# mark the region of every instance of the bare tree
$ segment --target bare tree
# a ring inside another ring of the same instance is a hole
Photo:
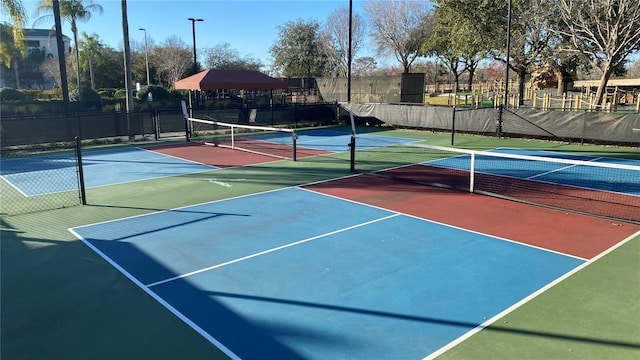
[[[188,45],[180,38],[176,36],[172,36],[165,41],[161,46],[154,49],[153,54],[153,61],[157,66],[158,73],[162,80],[171,87],[173,87],[176,81],[181,79],[186,72],[192,65],[192,54]]]
[[[637,79],[640,78],[640,57],[633,62],[633,63],[629,65],[627,73],[628,76],[633,79]]]
[[[379,55],[392,55],[399,61],[405,73],[410,72],[412,63],[421,55],[421,45],[429,35],[430,27],[425,25],[424,19],[429,15],[429,2],[405,0],[396,1],[376,0],[368,0],[362,7],[370,21],[371,37]]]
[[[602,73],[596,96],[596,104],[600,104],[608,81],[615,69],[621,65],[630,54],[640,50],[640,6],[637,0],[558,0],[557,4],[560,16],[566,26],[555,30],[561,34],[569,37],[573,45],[573,50],[587,55],[593,66],[600,69]]]
[[[348,76],[349,25],[349,10],[345,7],[336,10],[330,14],[322,28],[319,41],[321,50],[325,55],[329,64],[328,67],[334,69],[335,75],[344,77]],[[356,58],[356,54],[364,47],[366,27],[365,22],[359,14],[352,15],[352,31],[351,56],[352,60]]]
[[[58,59],[52,57],[48,57],[38,66],[38,70],[42,73],[44,79],[48,82],[53,82],[59,86],[62,82],[60,71],[59,63]],[[72,73],[71,63],[68,58],[65,62],[67,73]],[[70,58],[70,55],[66,54],[65,57]]]
[[[371,75],[378,65],[373,57],[361,57],[356,59],[353,63],[353,74],[357,76],[367,76]]]

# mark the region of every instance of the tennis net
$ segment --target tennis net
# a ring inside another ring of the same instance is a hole
[[[197,141],[210,145],[229,148],[283,159],[289,159],[296,160],[296,141],[297,137],[295,129],[234,124],[209,120],[191,118],[187,118],[187,122],[190,135],[190,140]]]
[[[389,163],[383,159],[393,158],[406,164],[376,171],[372,174],[400,180],[460,190],[564,210],[631,222],[640,223],[640,168],[638,161],[608,158],[597,158],[563,153],[506,149],[486,151],[477,151],[420,144],[405,144],[371,150],[370,158]]]

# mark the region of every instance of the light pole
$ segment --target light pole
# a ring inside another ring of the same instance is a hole
[[[196,46],[196,39],[195,26],[195,22],[204,21],[203,19],[199,18],[188,18],[188,20],[192,22],[193,43],[193,51],[194,59],[193,70],[194,74],[197,73],[198,67],[197,67]]]
[[[502,137],[503,131],[503,111],[507,108],[508,104],[509,82],[510,53],[511,30],[512,14],[512,0],[509,0],[508,3],[507,26],[506,56],[505,82],[504,97],[504,101],[503,106],[500,106],[499,111],[499,115],[496,132],[498,138]]]
[[[149,67],[148,56],[147,37],[147,33],[145,28],[138,29],[144,32],[145,46],[145,54],[146,68],[147,86],[150,86],[150,78]]]

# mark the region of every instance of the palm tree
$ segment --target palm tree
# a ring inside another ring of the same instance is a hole
[[[6,24],[0,23],[0,62],[4,63],[9,69],[13,67],[15,74],[16,89],[19,89],[19,79],[18,62],[17,60],[23,57],[21,50],[18,45],[14,40],[13,33],[14,35],[13,27]]]
[[[14,47],[18,48],[23,56],[27,55],[26,45],[24,41],[24,27],[27,17],[23,6],[21,0],[0,0],[0,8],[3,12],[8,14],[13,24],[13,32],[12,36]],[[5,41],[6,37],[3,36],[0,40]]]
[[[91,89],[95,90],[94,66],[96,62],[100,62],[102,60],[103,56],[101,52],[104,47],[99,37],[95,32],[90,35],[83,31],[82,34],[82,38],[79,44],[82,50],[81,59],[82,63],[87,65],[89,69],[89,73],[90,79]]]
[[[11,19],[13,26],[2,25],[0,40],[0,59],[6,63],[7,67],[11,67],[12,62],[16,63],[17,59],[27,56],[27,48],[24,39],[24,24],[27,17],[23,6],[21,0],[0,0],[0,8],[3,13],[7,13]],[[18,67],[14,64],[16,76],[16,89],[19,88]]]
[[[59,0],[60,16],[65,20],[69,21],[74,38],[74,47],[76,62],[76,68],[78,95],[78,100],[82,99],[81,87],[80,68],[79,55],[78,34],[77,21],[87,21],[91,18],[92,12],[102,13],[103,9],[101,5],[95,4],[90,0]],[[34,24],[53,17],[53,0],[41,0],[36,9],[36,16],[40,16]]]

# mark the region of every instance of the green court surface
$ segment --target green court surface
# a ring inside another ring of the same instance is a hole
[[[2,217],[0,242],[1,326],[0,359],[223,359],[224,354],[70,233],[68,228],[292,186],[349,176],[348,153],[300,159],[295,162],[287,160],[87,189],[88,205],[21,215]],[[588,263],[566,278],[508,313],[492,324],[438,354],[439,359],[640,359],[640,235],[633,238]],[[640,149],[608,147],[457,135],[454,141],[457,147],[478,150],[506,147],[561,151],[594,156],[607,156],[640,160]],[[432,145],[450,146],[451,135],[409,130],[388,130],[383,135],[421,139]],[[374,152],[367,152],[356,164],[358,173],[391,167],[394,160],[390,158],[381,163]],[[611,222],[616,226],[628,226],[624,222]],[[383,129],[369,128],[362,131],[383,131]]]

